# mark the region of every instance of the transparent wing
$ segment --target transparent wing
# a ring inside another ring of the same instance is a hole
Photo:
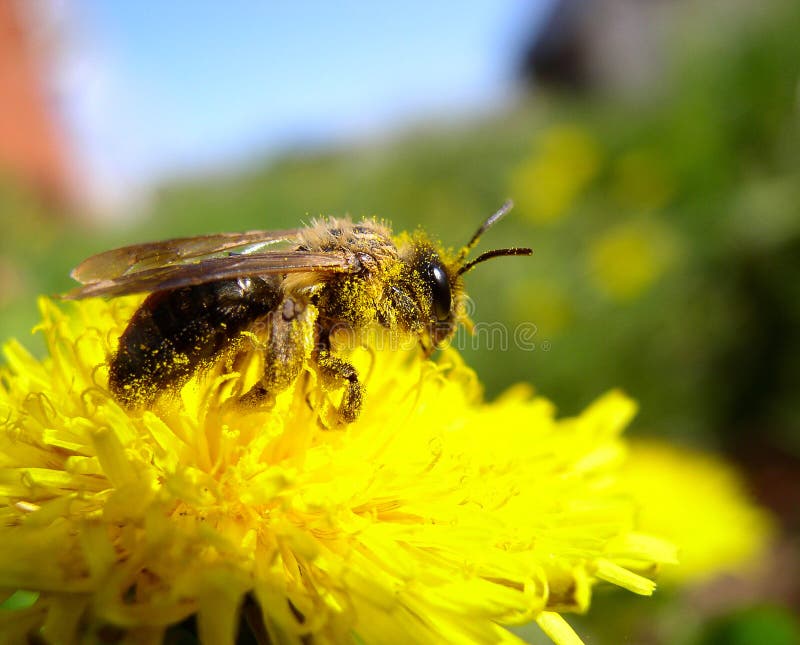
[[[219,280],[250,276],[307,272],[325,274],[351,272],[358,270],[357,261],[352,255],[343,253],[324,253],[300,251],[272,251],[257,253],[207,258],[191,263],[160,266],[117,277],[96,280],[75,289],[64,295],[64,299],[78,299],[97,296],[115,296],[172,289]]]
[[[138,244],[110,250],[90,257],[79,264],[71,273],[71,277],[84,284],[116,279],[126,275],[195,260],[209,256],[238,250],[242,253],[247,253],[284,242],[296,242],[300,228],[277,231],[252,231],[241,233],[226,233],[173,239],[157,242]]]

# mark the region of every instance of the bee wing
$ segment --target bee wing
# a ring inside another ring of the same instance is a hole
[[[256,249],[286,241],[291,242],[297,239],[299,228],[279,231],[252,231],[241,233],[226,233],[173,239],[156,242],[133,245],[110,250],[90,257],[79,264],[71,273],[71,277],[84,284],[117,279],[126,275],[176,264],[239,249],[246,253],[255,245]]]
[[[160,266],[112,278],[96,280],[75,289],[64,295],[65,299],[79,299],[97,296],[118,296],[136,293],[161,291],[220,280],[242,277],[306,272],[323,274],[353,272],[358,270],[358,262],[352,254],[325,252],[290,251],[283,252],[276,251],[208,258],[192,263]]]

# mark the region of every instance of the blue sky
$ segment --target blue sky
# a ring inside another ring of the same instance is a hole
[[[126,193],[180,170],[214,168],[296,144],[322,143],[386,132],[420,120],[484,110],[507,99],[513,91],[513,70],[523,38],[533,29],[548,6],[549,0],[467,0],[457,3],[414,0],[373,2],[186,2],[143,3],[102,0],[79,0],[71,6],[72,52],[64,71],[65,110],[87,171],[103,191]]]

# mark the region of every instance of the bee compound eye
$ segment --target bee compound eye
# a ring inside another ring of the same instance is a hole
[[[433,311],[438,321],[444,321],[449,318],[451,309],[451,290],[448,277],[443,267],[435,263],[431,263],[428,268],[428,279],[431,290],[432,298]]]

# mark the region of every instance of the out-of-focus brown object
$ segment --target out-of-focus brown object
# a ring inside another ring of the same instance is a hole
[[[532,33],[520,60],[520,76],[525,83],[535,88],[546,88],[573,92],[606,94],[634,97],[649,94],[663,78],[668,56],[667,48],[676,42],[675,33],[679,33],[700,14],[711,14],[718,25],[723,21],[734,20],[758,9],[760,3],[749,0],[555,0],[551,11],[540,27]]]
[[[624,91],[637,90],[648,84],[648,80],[660,65],[661,36],[659,32],[663,29],[666,9],[671,9],[674,5],[685,4],[684,0],[654,0],[648,3],[637,0],[557,0],[548,18],[529,44],[522,61],[522,75],[527,82],[535,85],[575,91],[600,90]]]
[[[63,206],[70,202],[73,196],[72,178],[68,167],[65,140],[46,91],[47,57],[37,46],[30,29],[31,22],[26,22],[25,4],[16,0],[0,0],[0,174],[28,185],[54,206]]]

